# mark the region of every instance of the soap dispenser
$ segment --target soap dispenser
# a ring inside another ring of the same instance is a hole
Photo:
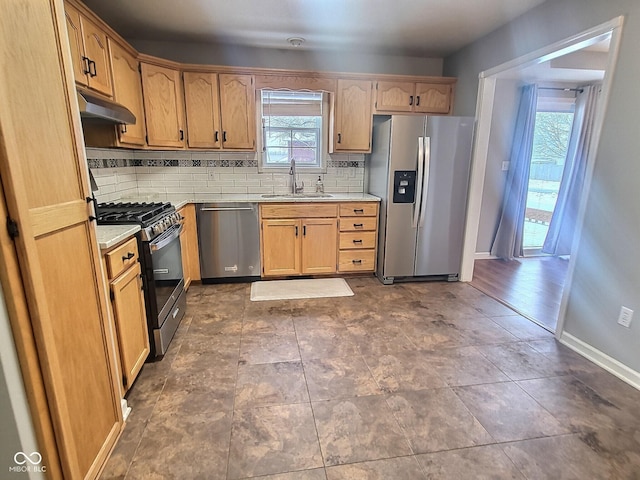
[[[324,193],[324,185],[322,181],[321,176],[319,176],[317,181],[316,184],[316,193]]]

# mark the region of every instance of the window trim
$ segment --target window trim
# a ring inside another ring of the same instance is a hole
[[[288,91],[315,92],[322,93],[322,113],[320,143],[320,166],[306,166],[302,164],[297,164],[296,167],[299,173],[318,174],[326,174],[329,155],[329,111],[330,107],[329,98],[329,93],[325,91],[315,91],[303,89],[297,90],[286,88],[265,88],[257,90],[256,101],[256,117],[257,139],[256,143],[257,149],[257,164],[259,173],[284,173],[288,174],[290,170],[290,163],[286,166],[273,166],[265,165],[263,153],[264,149],[263,145],[264,141],[263,135],[262,114],[262,91]]]

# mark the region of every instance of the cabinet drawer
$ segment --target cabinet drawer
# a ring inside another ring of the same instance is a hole
[[[376,232],[374,231],[365,231],[363,232],[344,232],[340,233],[340,237],[339,246],[340,250],[351,249],[362,249],[375,248]]]
[[[262,218],[329,218],[337,216],[337,204],[331,204],[320,203],[312,204],[298,204],[293,203],[289,204],[281,204],[277,205],[261,204],[261,214]]]
[[[360,216],[367,217],[371,216],[375,217],[377,214],[377,202],[372,202],[360,203],[351,202],[340,204],[340,216]]]
[[[339,272],[373,271],[375,264],[375,249],[368,249],[366,250],[344,250],[339,252]]]
[[[375,231],[377,224],[377,217],[340,217],[340,232],[365,231]]]
[[[107,273],[110,280],[114,279],[122,272],[130,266],[138,261],[138,256],[137,241],[135,237],[126,242],[105,254],[105,260],[107,267]]]

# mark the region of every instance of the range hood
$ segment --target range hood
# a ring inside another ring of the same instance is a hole
[[[125,124],[135,124],[136,120],[135,116],[132,112],[122,105],[117,103],[110,99],[87,90],[78,88],[77,95],[80,113],[83,121],[85,120],[95,122]]]

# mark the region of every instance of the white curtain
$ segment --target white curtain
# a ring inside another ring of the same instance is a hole
[[[525,85],[522,90],[516,122],[512,147],[510,155],[510,165],[507,178],[500,222],[491,250],[491,254],[500,258],[507,260],[523,256],[523,237],[524,223],[534,132],[538,93],[536,85]]]
[[[600,88],[599,84],[583,87],[577,98],[573,125],[568,147],[565,165],[556,204],[542,250],[541,252],[556,255],[570,255],[582,190],[591,141],[594,133],[594,122]]]

